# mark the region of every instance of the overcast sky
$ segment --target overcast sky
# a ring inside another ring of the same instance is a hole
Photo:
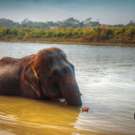
[[[135,0],[0,0],[0,18],[8,18],[17,21],[21,21],[25,18],[29,18],[30,20],[37,21],[46,21],[51,20],[53,21],[62,20],[69,17],[73,17],[82,20],[86,18],[91,17],[94,19],[92,20],[98,20],[102,23],[111,24],[116,24],[123,23],[125,24],[129,22],[129,20],[134,20],[135,22]]]

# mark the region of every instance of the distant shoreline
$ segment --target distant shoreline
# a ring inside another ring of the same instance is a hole
[[[19,42],[30,42],[45,43],[74,44],[82,44],[100,46],[118,46],[135,47],[135,25],[117,26],[109,26],[100,25],[102,26],[92,27],[73,27],[75,28],[69,27],[47,28],[45,30],[45,28],[25,27],[0,27],[0,41]]]
[[[19,43],[19,42],[22,43],[20,42],[25,43],[43,43],[54,44],[58,44],[73,45],[74,44],[79,45],[83,45],[98,46],[113,46],[128,47],[135,47],[135,44],[127,43],[120,43],[106,42],[88,42],[74,41],[67,41],[69,40],[63,41],[58,40],[56,41],[55,39],[55,41],[48,39],[50,40],[0,40],[0,42],[4,42]]]

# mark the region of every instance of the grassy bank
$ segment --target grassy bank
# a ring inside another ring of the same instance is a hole
[[[25,28],[20,27],[14,28],[8,28],[0,27],[0,41],[20,42],[34,42],[47,43],[45,42],[52,43],[56,43],[73,44],[71,43],[80,44],[101,45],[107,45],[105,46],[111,45],[118,46],[116,45],[123,46],[130,46],[135,47],[135,26],[125,26],[121,27],[111,26],[99,26],[101,27],[89,28],[55,28],[51,29],[31,28]]]

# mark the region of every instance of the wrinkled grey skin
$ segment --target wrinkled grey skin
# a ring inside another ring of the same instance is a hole
[[[59,97],[65,98],[68,104],[78,106],[82,104],[80,94],[79,88],[75,78],[75,74],[74,67],[67,59],[64,53],[62,54],[64,58],[63,59],[60,57],[55,56],[55,60],[53,61],[52,65],[51,64],[51,63],[49,64],[53,67],[49,69],[51,69],[51,72],[50,77],[53,77],[53,84],[51,86],[55,87],[58,92]],[[53,55],[52,57],[54,57]],[[49,82],[49,79],[48,80]]]
[[[74,67],[67,59],[63,51],[57,48],[48,48],[50,49],[45,49],[38,52],[37,54],[29,56],[20,59],[10,58],[11,57],[1,59],[0,62],[0,94],[3,95],[14,95],[26,97],[30,98],[43,99],[56,100],[62,98],[66,99],[67,104],[77,106],[81,106],[82,104],[81,97],[78,85],[75,78],[75,74]],[[38,75],[38,81],[36,78],[31,68],[33,65]],[[24,79],[24,76],[26,76],[27,80]],[[31,64],[30,63],[29,65],[30,61],[32,61]],[[33,88],[34,86],[34,92],[33,90],[32,86]]]

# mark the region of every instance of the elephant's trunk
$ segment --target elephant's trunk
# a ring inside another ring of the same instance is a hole
[[[60,90],[61,88],[63,98],[65,98],[67,103],[70,105],[79,106],[83,105],[82,104],[81,95],[79,89],[79,88],[75,79],[76,78],[72,76],[70,77],[71,76],[68,76],[64,77],[64,78],[60,84]]]

